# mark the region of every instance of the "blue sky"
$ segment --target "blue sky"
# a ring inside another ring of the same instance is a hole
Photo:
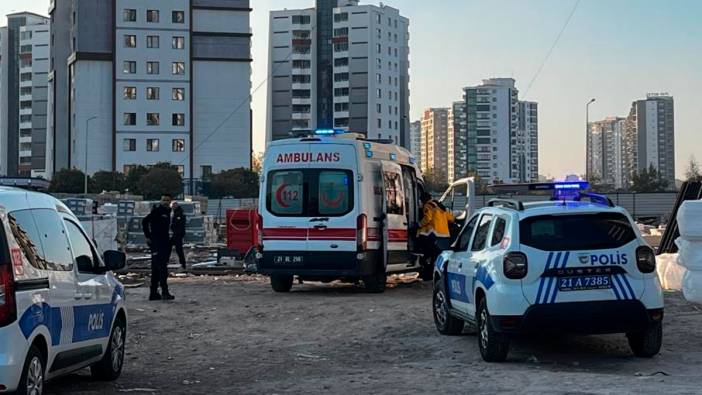
[[[582,0],[557,46],[529,91],[525,91],[575,3],[575,0],[440,0],[428,2],[424,0],[390,0],[383,3],[399,8],[410,20],[411,48],[411,119],[418,119],[424,108],[446,106],[461,97],[463,86],[475,85],[490,77],[514,77],[522,99],[539,101],[540,173],[561,177],[566,174],[584,172],[585,104],[592,96],[598,100],[591,107],[591,120],[617,115],[626,116],[633,100],[644,98],[647,92],[668,92],[675,97],[677,174],[681,177],[691,154],[702,160],[702,25],[702,0]],[[267,68],[268,12],[272,9],[309,7],[315,0],[252,0],[253,58],[253,83],[255,87],[266,79]],[[253,95],[255,149],[262,150],[264,146],[266,90],[265,85]],[[48,0],[0,0],[0,14],[23,9],[46,14]]]

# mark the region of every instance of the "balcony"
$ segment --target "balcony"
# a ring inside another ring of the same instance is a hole
[[[294,82],[296,83],[292,83],[292,89],[297,90],[311,90],[311,83],[304,83]]]
[[[292,112],[291,119],[296,120],[310,120],[311,118],[311,113],[307,112],[296,112],[298,113],[293,113]]]
[[[299,97],[297,98],[293,97],[292,100],[292,105],[311,105],[312,103],[312,99],[311,97],[303,98]]]

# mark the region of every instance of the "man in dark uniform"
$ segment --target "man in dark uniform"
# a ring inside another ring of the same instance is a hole
[[[149,300],[172,300],[175,298],[169,293],[167,284],[168,272],[168,263],[170,259],[171,249],[169,229],[171,220],[171,212],[170,205],[172,200],[172,196],[168,194],[163,194],[160,204],[153,208],[150,214],[145,217],[142,222],[143,231],[147,242],[151,250],[152,260],[152,265],[151,286]],[[158,289],[159,285],[163,294],[159,294]]]
[[[186,217],[182,207],[174,200],[171,205],[173,212],[171,223],[171,228],[172,234],[171,239],[171,243],[175,248],[182,269],[186,269],[186,262],[183,249],[183,242],[186,232]]]

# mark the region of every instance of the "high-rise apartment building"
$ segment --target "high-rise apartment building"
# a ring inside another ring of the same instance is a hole
[[[274,11],[270,15],[269,74],[267,113],[267,141],[307,134],[318,128],[337,128],[365,134],[369,138],[391,140],[406,147],[410,147],[409,106],[409,46],[408,19],[400,15],[399,10],[388,6],[362,5],[356,0],[316,0],[316,8]]]
[[[421,121],[415,121],[410,124],[410,140],[409,149],[412,154],[415,158],[418,167],[421,168]]]
[[[448,108],[430,108],[425,110],[421,122],[421,137],[422,141],[420,162],[422,172],[433,177],[436,182],[448,182],[448,168],[449,164],[448,149],[449,121],[449,117],[451,110]]]
[[[457,101],[452,104],[451,113],[449,118],[448,133],[448,146],[447,150],[448,154],[448,179],[450,182],[468,176],[468,147],[467,124],[467,107],[465,101]]]
[[[619,117],[608,117],[603,120],[589,123],[588,127],[587,166],[588,180],[598,180],[599,183],[618,189],[626,188],[628,185],[628,176],[625,170],[625,141],[626,119]]]
[[[515,164],[518,171],[518,180],[521,182],[534,182],[538,180],[538,155],[539,151],[538,146],[538,103],[529,101],[518,101],[518,125],[516,138],[512,136],[512,168],[514,172]]]
[[[8,98],[7,94],[0,94],[0,176],[6,176],[8,170],[7,166],[8,152],[8,135],[7,122]],[[3,93],[7,91],[8,77],[7,67],[8,49],[7,41],[8,37],[8,31],[7,27],[0,27],[0,93]]]
[[[222,170],[251,166],[251,40],[249,0],[115,0],[111,2],[79,0],[53,0],[50,9],[54,39],[52,49],[50,142],[55,152],[51,159],[53,172],[67,166],[86,170],[91,174],[100,170],[114,170],[127,173],[136,165],[152,165],[159,162],[168,162],[178,167],[185,178],[197,179]],[[65,47],[64,37],[69,37],[70,48]],[[68,117],[60,113],[67,109]]]

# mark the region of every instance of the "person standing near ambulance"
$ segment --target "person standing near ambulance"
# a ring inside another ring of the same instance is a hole
[[[170,238],[171,212],[170,206],[172,199],[171,194],[164,194],[161,199],[160,204],[154,207],[149,215],[144,218],[142,222],[142,226],[146,241],[151,250],[152,261],[151,286],[149,300],[173,300],[174,296],[169,293],[167,281],[168,275],[168,264],[170,257],[172,248]],[[163,294],[159,294],[158,289],[159,285]]]
[[[432,198],[430,194],[423,191],[420,198],[423,206],[423,215],[418,232],[418,245],[425,258],[432,262],[440,254],[442,249],[448,248],[450,241],[450,233],[449,224],[455,221],[453,214],[446,209],[443,205]]]
[[[172,213],[171,228],[172,234],[171,239],[171,243],[175,250],[179,260],[182,269],[186,269],[186,261],[183,248],[183,243],[186,233],[186,216],[182,207],[174,200],[171,204]]]

